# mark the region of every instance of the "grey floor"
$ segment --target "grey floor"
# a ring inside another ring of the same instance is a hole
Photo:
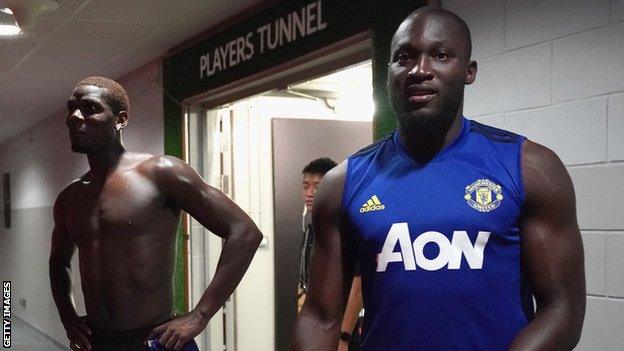
[[[63,351],[70,350],[67,348],[63,348],[46,337],[39,331],[17,318],[11,318],[11,325],[12,329],[11,332],[12,344],[10,350],[15,351]]]

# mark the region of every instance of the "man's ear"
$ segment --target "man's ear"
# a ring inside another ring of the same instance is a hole
[[[468,66],[466,71],[465,84],[468,85],[472,84],[475,81],[477,72],[477,62],[475,61],[469,61]]]
[[[115,122],[117,131],[118,130],[120,130],[126,127],[128,120],[128,115],[127,111],[121,111],[117,114]]]

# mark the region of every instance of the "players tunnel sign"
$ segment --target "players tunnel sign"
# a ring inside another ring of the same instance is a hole
[[[327,23],[323,18],[322,1],[315,1],[273,21],[260,26],[254,31],[249,32],[232,40],[226,44],[216,48],[201,56],[199,65],[200,79],[208,78],[218,72],[223,71],[240,63],[253,59],[255,55],[261,55],[272,50],[277,50],[283,46],[303,39],[307,36],[327,28]]]
[[[369,5],[370,0],[298,0],[282,2],[263,12],[198,43],[190,48],[165,60],[164,67],[165,83],[168,91],[178,98],[183,99],[216,88],[276,66],[367,30],[370,26]]]

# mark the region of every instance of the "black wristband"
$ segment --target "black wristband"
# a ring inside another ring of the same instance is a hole
[[[340,340],[342,341],[349,342],[351,338],[351,334],[347,332],[343,331],[342,331],[340,336]]]

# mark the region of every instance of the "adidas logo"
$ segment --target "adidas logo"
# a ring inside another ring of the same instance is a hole
[[[363,204],[359,211],[360,213],[364,213],[366,212],[384,210],[386,206],[382,204],[376,195],[373,195],[367,202]]]

